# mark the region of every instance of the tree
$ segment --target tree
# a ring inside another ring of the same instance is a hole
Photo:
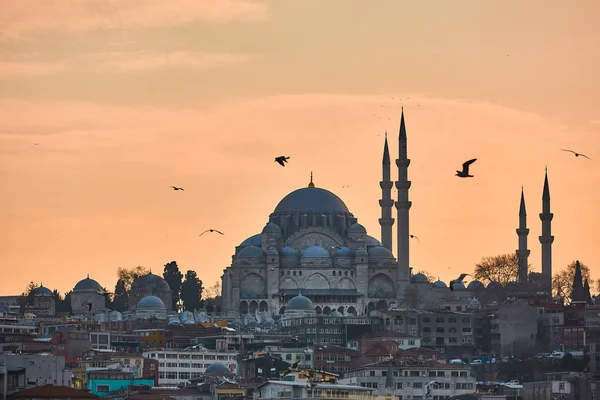
[[[202,297],[205,300],[210,299],[214,299],[221,296],[221,283],[218,279],[214,284],[205,290]]]
[[[112,307],[112,294],[109,294],[109,291],[104,287],[103,286],[102,291],[105,295],[104,296],[104,307],[107,309],[111,309]]]
[[[564,269],[554,274],[552,281],[552,286],[555,297],[556,296],[570,299],[571,297],[574,278],[576,266],[576,261],[573,261]],[[580,262],[582,277],[583,281],[590,280],[590,268],[582,263]]]
[[[33,291],[39,286],[32,281],[30,281],[27,286],[25,290],[25,291],[20,295],[26,298],[26,304],[29,305],[33,305],[34,301],[33,296]]]
[[[123,282],[128,293],[131,288],[131,286],[135,278],[148,274],[149,270],[145,267],[141,265],[130,269],[120,267],[117,269],[117,273],[118,279],[123,281]]]
[[[114,293],[113,302],[112,307],[113,305],[114,310],[121,312],[127,311],[128,307],[128,294],[123,280],[119,279],[116,283]]]
[[[70,292],[66,292],[61,303],[61,311],[67,313],[72,314],[71,296],[72,292],[73,291],[68,291]]]
[[[476,264],[473,274],[474,278],[481,281],[486,285],[493,281],[505,286],[510,282],[514,282],[518,281],[518,257],[515,252],[491,257],[483,257],[480,262]]]
[[[183,308],[188,311],[193,311],[199,309],[201,306],[201,301],[203,288],[202,287],[202,282],[197,276],[196,271],[188,270],[185,276],[185,280],[182,284],[181,293],[181,299],[183,303]]]
[[[175,260],[169,263],[165,264],[164,269],[163,276],[165,280],[169,285],[172,292],[172,303],[174,307],[179,308],[179,304],[181,295],[183,275],[179,269],[179,268]]]
[[[422,270],[418,272],[424,275],[428,278],[429,282],[433,282],[432,283],[438,280],[435,276],[427,271]]]

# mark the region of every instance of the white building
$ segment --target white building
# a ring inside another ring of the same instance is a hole
[[[72,378],[72,371],[65,368],[65,359],[63,356],[41,355],[20,355],[12,354],[10,355],[0,355],[0,363],[3,363],[8,371],[18,371],[9,375],[7,385],[9,391],[21,390],[27,388],[46,385],[65,386],[71,386]]]
[[[199,378],[206,373],[210,373],[218,369],[216,372],[226,371],[223,366],[232,374],[237,374],[238,369],[237,358],[237,353],[217,351],[200,348],[196,348],[189,350],[177,350],[175,349],[143,352],[145,358],[158,360],[159,364],[159,386],[171,385],[172,386],[181,383],[186,383],[192,379]],[[209,370],[212,365],[214,367]]]

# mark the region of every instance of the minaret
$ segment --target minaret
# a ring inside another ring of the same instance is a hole
[[[543,202],[542,212],[539,216],[542,222],[542,234],[539,238],[542,248],[542,276],[547,289],[547,290],[551,290],[552,275],[552,244],[554,240],[551,230],[551,222],[553,218],[553,214],[551,213],[550,202],[550,194],[548,181],[547,168],[546,169],[545,178],[542,198]]]
[[[518,267],[518,277],[519,283],[526,283],[528,280],[528,256],[530,255],[530,251],[527,247],[527,239],[529,231],[527,227],[527,216],[525,204],[524,192],[522,187],[519,215],[519,228],[515,231],[518,235],[519,248],[516,252],[519,264]]]
[[[398,264],[397,269],[397,282],[403,284],[409,281],[409,211],[412,204],[409,200],[409,190],[411,183],[408,179],[408,168],[410,164],[407,153],[407,139],[403,109],[402,109],[400,129],[399,132],[399,153],[396,162],[398,169],[398,179],[395,183],[398,192],[398,196],[395,205],[397,212],[397,260]],[[399,285],[397,289],[402,290],[403,286]]]
[[[379,183],[382,190],[382,198],[378,201],[381,208],[381,217],[378,222],[381,226],[381,241],[384,247],[393,252],[392,245],[392,228],[395,220],[392,217],[392,207],[394,203],[391,196],[391,191],[393,184],[390,171],[391,167],[387,137],[387,131],[385,137],[382,166],[382,181]]]

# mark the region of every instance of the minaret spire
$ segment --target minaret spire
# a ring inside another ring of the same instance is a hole
[[[397,211],[397,275],[396,279],[397,283],[397,292],[399,298],[403,295],[403,290],[409,279],[409,267],[410,263],[409,252],[409,211],[412,204],[409,200],[409,190],[412,184],[408,179],[408,168],[410,164],[410,160],[407,153],[407,139],[405,122],[403,108],[402,110],[399,134],[399,153],[396,162],[398,169],[398,179],[395,183],[397,190],[397,200],[395,204]]]
[[[552,236],[551,223],[553,217],[553,213],[551,213],[550,202],[550,193],[548,179],[548,172],[546,167],[542,200],[542,211],[539,215],[542,222],[542,234],[539,238],[542,249],[542,276],[547,290],[551,290],[552,286],[552,244],[554,240],[554,236]]]
[[[382,190],[382,198],[378,201],[381,208],[381,218],[378,220],[381,227],[381,242],[388,250],[392,251],[392,230],[394,222],[394,218],[392,218],[392,207],[394,203],[391,197],[391,191],[393,184],[391,180],[391,166],[387,136],[387,131],[385,135],[382,166],[382,181],[379,183]]]
[[[522,188],[519,215],[519,227],[516,231],[518,235],[518,239],[519,247],[516,252],[518,259],[518,277],[519,283],[524,283],[528,281],[528,256],[530,255],[530,251],[527,247],[527,238],[529,231],[527,227],[527,217],[524,194],[523,187]]]

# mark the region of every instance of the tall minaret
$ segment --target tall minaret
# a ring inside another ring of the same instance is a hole
[[[409,255],[409,211],[412,204],[409,200],[409,190],[411,183],[408,179],[408,168],[410,164],[410,160],[407,155],[407,139],[403,109],[402,110],[401,121],[399,133],[399,153],[396,162],[398,169],[398,179],[395,183],[398,193],[398,197],[395,206],[397,210],[397,270],[397,283],[406,283],[409,279],[409,270],[410,266]],[[397,287],[401,290],[404,285]]]
[[[547,168],[546,169],[545,178],[542,198],[543,202],[543,206],[542,211],[539,215],[542,222],[542,234],[539,238],[542,248],[542,276],[547,290],[551,290],[552,274],[552,244],[554,240],[551,230],[551,222],[553,218],[553,213],[551,213],[550,202],[550,194],[548,181]]]
[[[516,252],[519,264],[518,269],[518,277],[519,283],[524,283],[528,281],[528,256],[530,255],[530,251],[527,247],[527,239],[529,231],[527,227],[527,215],[526,211],[524,193],[522,187],[519,215],[519,227],[516,231],[518,235],[519,248]]]
[[[382,190],[382,197],[379,201],[381,209],[381,217],[378,222],[381,226],[381,242],[387,249],[393,252],[392,245],[392,228],[395,220],[392,217],[392,207],[394,203],[391,197],[391,190],[393,186],[393,182],[391,180],[390,165],[391,167],[389,152],[387,137],[387,131],[385,137],[382,166],[382,181],[380,181],[380,186]]]

